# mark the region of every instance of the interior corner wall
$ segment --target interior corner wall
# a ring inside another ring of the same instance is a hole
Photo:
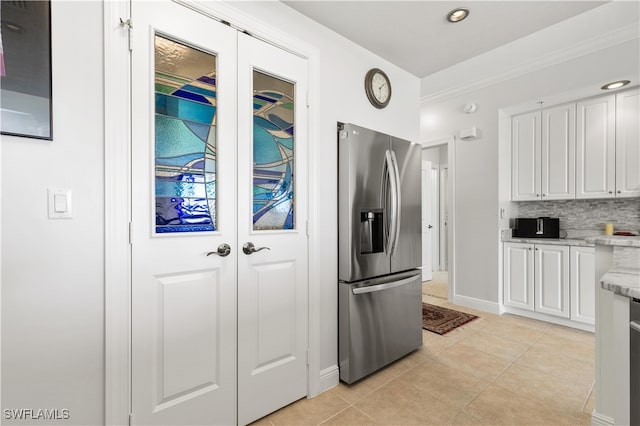
[[[455,140],[455,179],[456,185],[455,216],[456,236],[454,244],[455,260],[456,294],[493,303],[499,303],[499,205],[499,180],[505,178],[499,174],[499,114],[502,109],[529,103],[532,110],[537,108],[536,101],[567,92],[591,90],[592,95],[602,94],[600,88],[605,82],[617,80],[620,75],[636,75],[640,81],[640,44],[637,38],[626,42],[493,85],[458,95],[438,102],[423,104],[421,108],[421,140],[435,140],[452,135],[458,136],[460,130],[476,126],[480,133],[478,139],[469,141]],[[475,102],[479,107],[474,114],[466,114],[461,110],[467,102]]]
[[[419,143],[419,100],[420,82],[418,78],[395,66],[330,30],[307,18],[281,2],[267,1],[252,2],[229,2],[230,5],[247,15],[318,49],[317,68],[315,77],[317,90],[311,101],[311,108],[318,132],[315,136],[319,158],[314,159],[319,166],[316,178],[318,185],[318,192],[311,195],[314,199],[318,221],[315,226],[319,231],[317,241],[312,242],[321,257],[317,259],[320,285],[320,309],[322,316],[320,370],[337,366],[337,257],[334,253],[337,246],[337,147],[336,122],[349,122]],[[393,90],[393,96],[387,108],[380,110],[373,107],[366,98],[363,81],[368,70],[375,67],[384,70],[390,78]]]
[[[103,6],[101,2],[74,2],[56,1],[51,3],[52,38],[53,142],[2,135],[1,181],[2,207],[1,215],[2,253],[1,384],[2,424],[58,424],[95,425],[104,423],[104,310],[103,247],[104,243],[103,186]],[[47,212],[47,188],[63,188],[72,190],[73,219],[49,220]],[[7,413],[7,409],[59,410],[53,413],[63,418],[67,409],[69,418],[65,420],[29,419],[39,414],[23,412],[24,421],[17,421],[15,412]]]

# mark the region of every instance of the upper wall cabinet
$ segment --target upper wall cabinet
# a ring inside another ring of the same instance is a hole
[[[516,116],[512,118],[512,201],[541,200],[549,200],[575,198],[575,126],[576,108],[574,104],[568,104]]]
[[[512,200],[517,201],[536,200],[541,198],[540,191],[541,184],[540,179],[541,171],[540,167],[541,155],[541,111],[534,112],[520,115],[512,117]]]
[[[640,88],[592,99],[578,103],[577,131],[576,198],[592,198],[635,197],[640,196]]]
[[[640,88],[617,93],[513,116],[511,134],[511,197],[512,201],[611,198],[616,197],[640,197]]]
[[[615,184],[615,94],[579,102],[577,106],[577,125],[576,198],[608,198],[614,196]]]
[[[617,93],[616,100],[616,197],[633,197],[640,196],[640,89]]]

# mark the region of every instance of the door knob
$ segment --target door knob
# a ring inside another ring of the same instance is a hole
[[[207,253],[206,256],[209,256],[213,254],[217,255],[221,257],[225,257],[229,255],[231,251],[231,247],[227,244],[223,243],[218,246],[217,251],[212,251]]]
[[[256,248],[254,244],[251,242],[246,242],[243,246],[243,251],[246,255],[250,255],[251,254],[265,249],[270,250],[270,248],[268,247],[262,247]]]
[[[432,225],[428,225],[428,229],[432,229],[434,227]]]

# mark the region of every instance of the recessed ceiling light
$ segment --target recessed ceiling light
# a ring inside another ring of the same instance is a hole
[[[454,23],[459,22],[465,19],[469,14],[469,10],[464,8],[456,8],[447,14],[447,20],[450,22]]]
[[[600,88],[603,90],[611,90],[619,88],[627,85],[631,82],[628,80],[619,80],[621,81],[617,81],[606,84]]]

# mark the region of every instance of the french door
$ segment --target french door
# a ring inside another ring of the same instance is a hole
[[[307,385],[307,248],[306,103],[307,60],[245,35],[181,5],[170,2],[132,2],[132,9],[132,216],[132,408],[134,424],[246,424],[306,395]]]

